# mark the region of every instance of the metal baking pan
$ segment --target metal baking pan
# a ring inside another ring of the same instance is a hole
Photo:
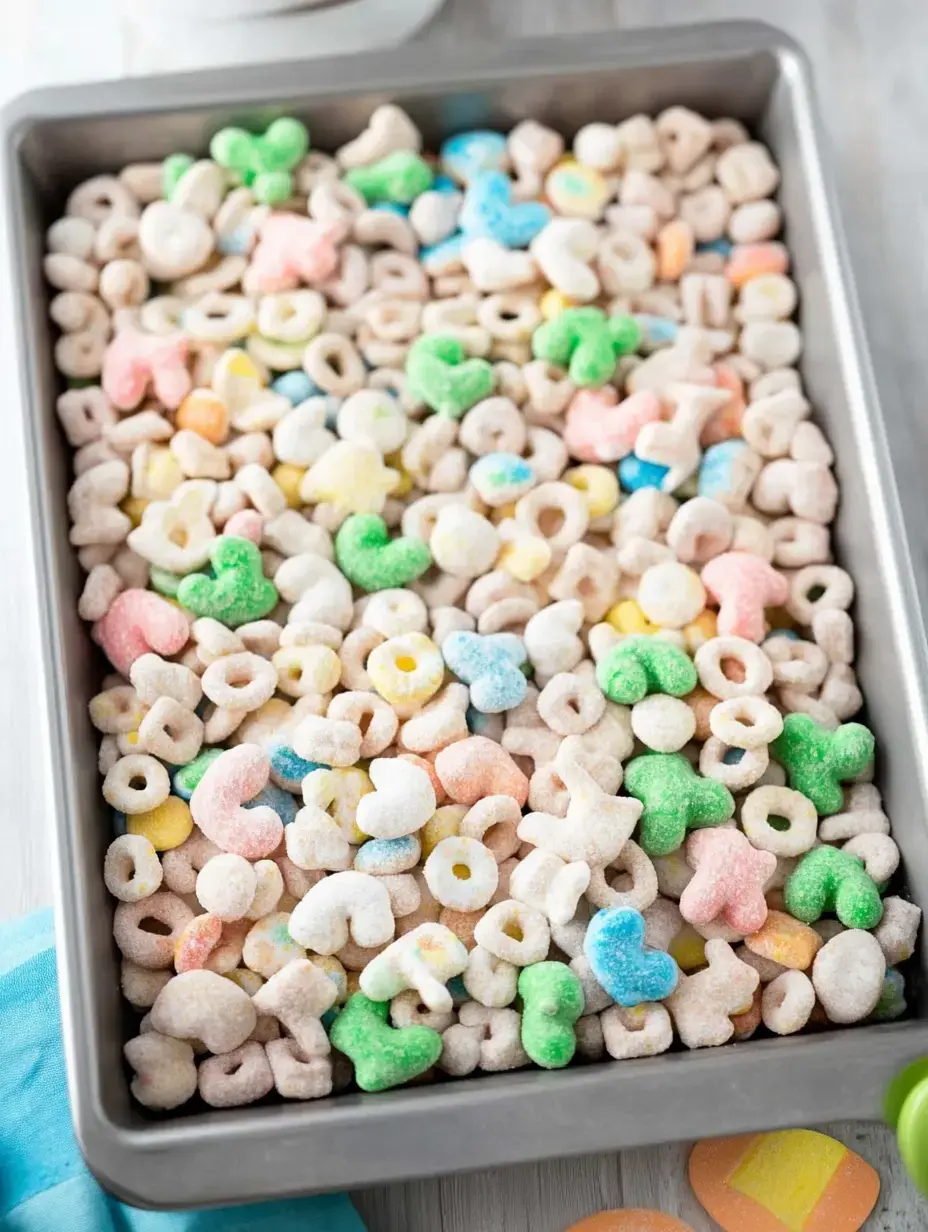
[[[476,126],[509,126],[523,117],[535,116],[572,135],[581,124],[685,103],[711,116],[737,115],[771,146],[783,172],[781,195],[802,306],[805,386],[835,450],[844,496],[835,532],[839,557],[854,573],[858,589],[859,670],[880,752],[878,772],[914,898],[928,908],[928,723],[928,663],[896,489],[839,223],[806,61],[792,41],[765,25],[739,23],[454,49],[422,45],[350,59],[287,64],[47,90],[27,95],[5,112],[3,145],[25,392],[24,406],[53,773],[62,1004],[73,1116],[84,1156],[104,1187],[137,1206],[174,1207],[274,1197],[694,1137],[879,1115],[882,1094],[894,1073],[928,1051],[928,1009],[919,975],[926,967],[924,936],[911,983],[912,1017],[906,1022],[551,1072],[532,1071],[302,1104],[152,1118],[130,1102],[121,1054],[125,1023],[110,932],[112,909],[100,875],[110,825],[99,795],[95,738],[84,709],[103,668],[74,609],[82,580],[68,541],[69,460],[52,411],[57,387],[41,262],[44,229],[59,214],[68,188],[89,175],[181,150],[204,151],[212,131],[229,122],[261,125],[276,113],[294,113],[309,122],[316,148],[332,148],[358,132],[377,103],[395,99],[409,109],[433,146],[449,133]]]

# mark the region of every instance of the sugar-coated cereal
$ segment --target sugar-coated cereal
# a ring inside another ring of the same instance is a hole
[[[451,136],[434,155],[403,109],[386,103],[334,158],[312,149],[302,121],[281,117],[262,133],[222,129],[199,160],[185,153],[78,186],[47,235],[56,363],[68,383],[55,408],[74,459],[69,535],[86,576],[77,608],[112,667],[89,706],[114,837],[103,860],[127,1002],[150,1015],[124,1047],[137,1101],[167,1111],[198,1094],[210,1107],[329,1096],[346,1065],[362,1091],[469,1073],[647,1056],[821,1024],[894,1019],[906,1008],[902,963],[914,953],[922,912],[899,893],[900,854],[872,777],[875,737],[855,719],[864,701],[855,672],[854,580],[833,560],[834,458],[797,369],[802,340],[772,156],[735,121],[710,122],[685,108],[583,127],[570,142],[537,121]]]

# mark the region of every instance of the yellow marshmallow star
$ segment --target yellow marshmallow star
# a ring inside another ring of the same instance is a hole
[[[326,502],[347,513],[381,513],[389,493],[393,491],[401,478],[399,472],[386,466],[378,450],[370,443],[341,441],[328,450],[304,475],[300,487],[300,495],[305,504],[316,504]]]

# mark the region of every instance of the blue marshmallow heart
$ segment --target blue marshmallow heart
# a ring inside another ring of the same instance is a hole
[[[468,238],[489,237],[509,249],[526,248],[551,219],[551,210],[542,203],[530,201],[515,204],[511,203],[512,183],[503,172],[490,171],[481,173],[473,179],[465,195],[460,217],[460,226]]]
[[[442,646],[442,653],[446,663],[456,676],[470,686],[471,705],[484,714],[493,714],[516,708],[524,699],[527,692],[527,681],[520,668],[527,658],[523,644],[516,635],[506,633],[487,635],[465,632],[454,632],[446,638]]]
[[[620,1006],[633,1007],[646,1002],[662,1001],[673,992],[679,977],[678,965],[668,953],[644,945],[645,921],[638,911],[628,908],[609,908],[598,911],[589,924],[584,941],[584,953],[598,982]]]
[[[750,466],[750,457],[752,452],[747,442],[742,439],[729,439],[713,445],[706,449],[703,455],[698,477],[698,495],[716,499],[727,496],[737,490],[745,473],[744,466]]]
[[[476,130],[459,134],[446,140],[440,148],[440,161],[444,170],[458,182],[467,184],[479,173],[486,170],[499,170],[507,164],[507,144],[505,135],[496,132]]]

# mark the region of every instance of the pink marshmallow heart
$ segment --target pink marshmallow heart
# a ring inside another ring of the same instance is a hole
[[[701,578],[708,595],[719,604],[718,634],[738,636],[759,644],[766,632],[764,613],[766,608],[780,606],[786,602],[789,594],[789,585],[787,579],[762,558],[748,552],[727,552],[711,560],[702,571]]]
[[[188,349],[186,339],[181,335],[148,335],[129,328],[119,331],[108,345],[104,355],[101,379],[102,388],[115,407],[124,411],[136,408],[150,389],[167,409],[177,409],[192,387],[192,380],[186,365]]]
[[[251,860],[267,857],[278,847],[283,837],[283,825],[276,811],[267,805],[259,805],[249,809],[242,807],[243,803],[252,799],[267,785],[271,766],[267,756],[257,745],[242,744],[224,752],[210,765],[194,791],[190,801],[191,814],[204,835],[224,850]]]
[[[685,920],[694,925],[707,925],[720,916],[732,928],[746,936],[758,931],[765,923],[768,909],[764,896],[764,886],[777,867],[777,857],[772,853],[755,849],[743,833],[730,829],[706,829],[692,834],[687,841],[686,860],[696,871],[680,898],[680,910]]]
[[[644,425],[662,419],[661,401],[653,391],[648,390],[637,392],[618,404],[615,389],[608,386],[598,390],[580,390],[573,398],[568,408],[565,423],[564,440],[571,455],[581,461],[595,463],[610,463],[618,461],[633,451],[638,433]]]
[[[115,668],[124,676],[128,677],[131,666],[142,655],[151,652],[167,657],[177,654],[183,649],[189,638],[189,622],[180,609],[151,591],[136,589],[127,589],[117,595],[106,614],[92,626],[92,637],[100,645]]]
[[[266,293],[273,293],[294,289],[302,283],[317,284],[331,277],[337,270],[339,261],[337,245],[345,233],[341,224],[325,226],[311,219],[288,213],[273,213],[263,222],[259,241],[254,251],[248,276],[255,290]]]

